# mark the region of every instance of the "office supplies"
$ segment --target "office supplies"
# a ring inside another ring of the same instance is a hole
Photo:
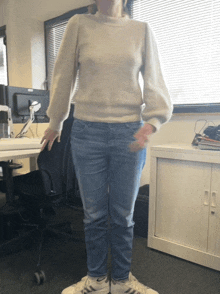
[[[220,125],[216,126],[208,126],[206,125],[210,123],[206,120],[198,120],[195,125],[195,130],[194,128],[195,134],[195,136],[191,144],[193,145],[191,146],[198,146],[199,149],[204,150],[215,150],[219,151],[220,149]],[[195,132],[197,122],[199,122],[200,121],[204,121],[206,122],[198,134],[196,131]],[[212,123],[214,124],[215,123],[211,122]],[[203,133],[202,131],[203,129]]]
[[[220,151],[220,141],[218,140],[214,140],[204,136],[204,137],[199,140],[198,144],[198,148],[204,150],[216,150]]]
[[[216,126],[209,126],[202,132],[211,139],[214,140],[220,141],[220,125]]]

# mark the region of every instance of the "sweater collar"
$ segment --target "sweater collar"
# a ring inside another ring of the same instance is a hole
[[[124,25],[126,24],[128,19],[129,19],[129,16],[125,15],[123,15],[123,16],[119,18],[113,17],[103,14],[98,11],[97,11],[95,15],[100,22],[111,25],[116,25],[121,26],[119,25]]]

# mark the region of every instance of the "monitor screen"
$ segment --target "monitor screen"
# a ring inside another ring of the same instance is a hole
[[[24,123],[28,120],[30,116],[30,112],[29,108],[32,104],[37,102],[41,104],[40,109],[34,113],[36,123],[46,123],[50,121],[46,114],[46,111],[49,105],[49,91],[47,90],[30,89],[26,88],[6,86],[4,85],[0,85],[0,105],[6,105],[11,108],[11,112],[13,124],[16,123]],[[0,112],[0,123],[4,123],[7,122],[7,113]]]

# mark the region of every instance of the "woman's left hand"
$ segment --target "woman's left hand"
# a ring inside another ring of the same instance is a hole
[[[155,127],[150,124],[147,124],[147,123],[141,128],[140,128],[138,132],[134,134],[134,136],[137,140],[136,141],[131,143],[129,146],[131,152],[136,152],[144,148],[145,148],[145,143],[149,141],[148,136],[155,132]]]

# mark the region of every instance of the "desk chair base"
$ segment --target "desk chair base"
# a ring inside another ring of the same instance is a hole
[[[39,155],[37,159],[38,169],[24,175],[13,177],[14,189],[14,194],[18,197],[25,209],[26,213],[23,224],[29,230],[35,229],[35,232],[40,232],[38,262],[36,275],[38,282],[42,283],[45,279],[45,273],[40,269],[41,254],[44,234],[49,232],[64,237],[64,236],[72,239],[76,242],[81,242],[85,244],[85,238],[78,239],[80,238],[73,237],[73,233],[69,234],[63,234],[63,230],[58,232],[56,231],[57,227],[50,224],[50,219],[54,220],[53,210],[57,210],[58,214],[61,212],[57,209],[61,204],[74,209],[73,205],[68,205],[71,198],[76,198],[76,185],[78,185],[73,162],[71,148],[71,140],[70,135],[74,119],[73,116],[64,121],[60,142],[55,141],[51,150],[49,152],[46,147]]]
[[[5,254],[3,255],[8,254],[12,252],[20,251],[21,249],[21,245],[18,241],[21,237],[22,241],[28,232],[29,235],[30,231],[25,233],[23,229],[22,231],[22,221],[21,216],[25,209],[21,207],[17,204],[17,200],[12,204],[14,205],[6,203],[3,207],[0,208],[0,255]],[[22,243],[25,244],[25,242]]]
[[[41,232],[41,241],[39,246],[38,259],[37,269],[35,273],[34,274],[35,280],[38,285],[42,285],[46,280],[46,276],[45,271],[44,272],[41,268],[41,255],[42,251],[43,241],[44,240],[43,235],[46,235],[51,233],[57,237],[64,237],[68,239],[70,239],[76,243],[84,243],[84,238],[79,238],[72,236],[75,234],[77,234],[77,232],[73,231],[69,234],[69,233],[62,232],[58,230],[53,228],[53,225],[49,226],[42,231]],[[66,223],[66,225],[69,224],[70,229],[71,227],[71,223]]]
[[[76,237],[79,232],[73,230],[71,226],[71,222],[66,222],[61,224],[56,222],[49,224],[43,218],[43,211],[41,216],[43,222],[36,224],[29,222],[25,222],[21,215],[24,211],[19,208],[19,204],[17,204],[17,208],[6,204],[1,210],[0,216],[1,218],[6,216],[9,219],[10,216],[15,218],[16,222],[20,219],[20,225],[15,229],[11,228],[11,233],[3,236],[11,240],[0,241],[0,256],[16,253],[22,250],[31,248],[33,244],[37,244],[33,240],[40,240],[38,247],[37,260],[38,258],[36,270],[34,274],[35,281],[39,285],[43,284],[46,280],[46,276],[45,272],[41,268],[41,259],[43,244],[45,236],[49,237],[53,236],[64,239],[64,238],[70,240],[75,242],[73,243],[85,243],[85,237]],[[82,207],[72,207],[79,211],[83,211]]]

